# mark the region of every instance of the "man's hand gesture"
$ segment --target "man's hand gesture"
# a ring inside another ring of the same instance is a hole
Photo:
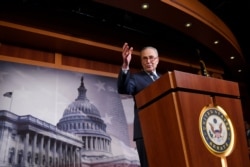
[[[122,53],[123,61],[122,68],[125,69],[129,69],[129,65],[131,60],[132,55],[133,47],[129,47],[128,43],[124,43],[123,47],[122,50],[123,48]]]

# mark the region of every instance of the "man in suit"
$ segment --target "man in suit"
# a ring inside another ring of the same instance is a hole
[[[137,73],[132,74],[129,69],[129,65],[132,57],[133,47],[129,47],[128,43],[124,43],[122,50],[122,54],[123,62],[121,69],[119,73],[117,83],[118,89],[118,93],[123,94],[127,94],[132,95],[134,98],[136,94],[149,85],[156,79],[159,77],[159,76],[156,71],[157,66],[159,62],[158,52],[156,48],[150,46],[144,47],[141,51],[141,63],[143,70]],[[135,141],[139,156],[141,167],[148,167],[147,155],[145,150],[143,138],[138,114],[139,111],[136,106],[136,102],[135,100],[134,111],[134,129],[133,140]]]

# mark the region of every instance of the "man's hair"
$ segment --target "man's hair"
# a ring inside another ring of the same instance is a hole
[[[155,51],[157,54],[158,57],[158,51],[155,47],[151,46],[145,46],[147,47],[143,47],[141,50],[141,52],[147,49],[151,49],[155,50]]]

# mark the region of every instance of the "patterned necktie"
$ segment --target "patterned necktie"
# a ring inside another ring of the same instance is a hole
[[[154,81],[158,79],[158,75],[157,77],[153,72],[151,73],[150,74],[150,75]]]

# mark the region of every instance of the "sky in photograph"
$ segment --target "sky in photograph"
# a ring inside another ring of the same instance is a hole
[[[90,74],[55,69],[23,64],[0,61],[0,110],[9,110],[19,116],[33,114],[31,115],[54,125],[60,120],[66,107],[76,99],[78,95],[78,89],[80,85],[82,75],[84,78],[84,84],[87,91],[87,98],[100,110],[106,110],[103,106],[105,102],[105,92],[117,92],[116,87],[116,78],[112,78]],[[127,123],[130,124],[133,122],[133,102],[131,98],[121,100],[123,104]],[[102,115],[102,119],[108,123],[112,116],[108,115]],[[11,99],[2,95],[7,92],[13,92]]]

